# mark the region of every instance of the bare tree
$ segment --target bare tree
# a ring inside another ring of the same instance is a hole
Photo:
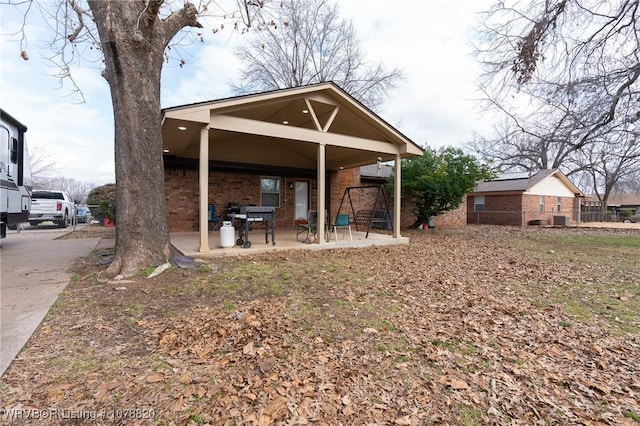
[[[85,201],[89,193],[95,186],[95,184],[83,181],[79,181],[72,178],[57,176],[47,180],[41,189],[48,189],[61,190],[67,192],[76,203],[81,203]]]
[[[55,162],[51,158],[50,154],[40,145],[30,146],[29,152],[30,158],[30,166],[32,178],[32,184],[34,188],[38,188],[45,189],[53,174],[57,171]]]
[[[573,160],[581,170],[575,174],[581,177],[586,191],[595,194],[605,207],[611,195],[617,192],[624,192],[624,187],[636,177],[640,171],[638,164],[640,160],[640,144],[636,135],[621,133],[612,133],[605,139],[597,143],[589,143]]]
[[[632,155],[602,156],[594,153],[612,152],[612,144],[623,144],[615,153],[637,143],[638,127],[640,116],[640,44],[638,26],[640,0],[531,0],[498,2],[484,15],[479,27],[480,41],[477,47],[478,57],[485,70],[479,83],[483,95],[481,107],[497,111],[504,119],[494,137],[480,137],[472,144],[475,151],[488,156],[506,168],[562,168],[568,174],[586,172],[602,191],[607,193],[605,181],[620,182],[621,177],[612,179],[610,172],[629,168],[639,170],[640,164]]]
[[[381,63],[367,63],[352,23],[340,18],[338,6],[327,0],[314,0],[303,2],[296,0],[284,1],[271,23],[249,34],[246,44],[238,49],[237,54],[243,65],[238,82],[233,85],[234,92],[240,94],[294,87],[322,82],[333,81],[359,101],[370,108],[375,109],[384,102],[386,92],[396,86],[399,80],[405,78],[399,69],[386,70]]]
[[[176,251],[169,238],[164,190],[160,103],[160,90],[161,72],[169,44],[179,34],[190,34],[189,29],[202,28],[199,18],[202,13],[213,14],[214,2],[200,2],[200,10],[192,3],[167,0],[127,1],[82,0],[60,0],[52,10],[46,10],[46,19],[55,33],[52,45],[53,57],[59,61],[62,77],[69,77],[71,66],[86,54],[91,56],[94,51],[103,67],[103,75],[110,87],[114,115],[115,137],[115,170],[117,193],[117,217],[116,252],[108,272],[129,276],[146,267],[159,265],[169,260]],[[237,2],[245,23],[264,5],[265,1],[241,0]],[[17,0],[4,3],[25,8],[25,14],[38,2],[31,0]],[[23,59],[27,58],[23,37],[20,41]]]
[[[616,193],[640,193],[640,171],[635,171],[637,172],[631,173],[620,180],[618,185],[616,189],[617,189]]]

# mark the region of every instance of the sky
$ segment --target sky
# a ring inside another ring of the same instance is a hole
[[[493,0],[396,0],[392,2],[364,0],[338,1],[342,17],[352,20],[367,61],[381,62],[388,68],[400,68],[407,77],[389,95],[378,115],[419,145],[435,148],[446,146],[460,147],[471,138],[474,132],[485,133],[490,131],[491,123],[477,108],[475,83],[481,71],[473,58],[471,44],[479,12],[487,9]],[[55,164],[55,174],[82,182],[101,185],[115,181],[114,169],[113,120],[109,88],[95,63],[71,71],[86,101],[80,104],[78,97],[71,96],[71,86],[54,77],[57,71],[46,59],[52,52],[46,47],[52,36],[51,30],[40,21],[37,11],[27,23],[27,62],[20,58],[20,48],[13,34],[22,19],[4,4],[0,9],[0,106],[28,127],[27,138],[30,149],[45,155]],[[163,108],[232,96],[229,82],[235,78],[240,66],[233,53],[242,38],[227,30],[214,35],[207,35],[203,43],[198,43],[190,48],[186,64],[181,68],[173,62],[164,66],[161,83]]]

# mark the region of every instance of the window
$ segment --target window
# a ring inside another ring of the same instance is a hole
[[[33,191],[32,196],[32,198],[39,199],[60,200],[64,200],[64,196],[62,192],[58,191]]]
[[[485,196],[483,195],[478,195],[474,196],[474,211],[477,212],[484,212],[485,210]]]
[[[540,212],[544,212],[545,210],[545,196],[540,196],[539,201],[539,206]]]
[[[561,212],[562,210],[562,198],[560,197],[558,197],[557,202],[557,212]]]
[[[280,207],[280,178],[274,177],[261,177],[261,206],[276,207]]]

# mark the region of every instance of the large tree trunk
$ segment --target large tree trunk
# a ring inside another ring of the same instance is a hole
[[[161,1],[118,1],[98,0],[89,2],[98,31],[105,62],[104,76],[110,85],[113,107],[115,131],[116,221],[116,253],[108,273],[130,276],[147,267],[160,265],[168,260],[174,249],[170,242],[167,223],[162,152],[160,101],[160,82],[164,50],[177,31],[186,26],[198,26],[196,9],[190,3],[164,20],[159,20],[157,16]]]

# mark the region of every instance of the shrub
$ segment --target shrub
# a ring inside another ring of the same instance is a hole
[[[116,188],[115,184],[106,184],[92,189],[87,198],[87,202],[93,215],[99,219],[104,218],[108,219],[115,224],[116,214]]]

